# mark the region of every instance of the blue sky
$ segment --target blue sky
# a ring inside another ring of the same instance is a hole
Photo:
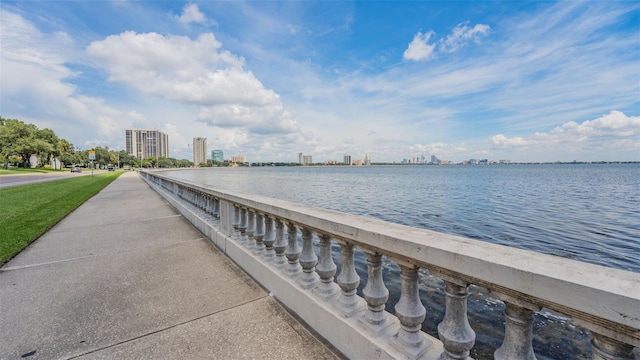
[[[340,160],[346,154],[362,159],[368,153],[374,162],[433,155],[456,162],[472,158],[519,161],[573,161],[627,160],[640,161],[640,5],[637,1],[489,2],[385,1],[367,2],[327,1],[316,2],[236,1],[2,1],[0,24],[0,115],[48,127],[83,150],[95,146],[124,149],[124,129],[134,127],[159,128],[169,134],[170,157],[191,158],[190,144],[193,137],[207,137],[210,149],[223,149],[226,157],[245,154],[249,161],[296,161],[299,152],[313,156],[313,161]]]

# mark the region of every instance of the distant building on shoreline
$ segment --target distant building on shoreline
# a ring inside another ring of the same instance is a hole
[[[234,163],[245,163],[247,162],[246,157],[247,156],[232,156],[230,160]]]
[[[211,157],[212,161],[219,163],[223,163],[224,161],[224,155],[223,150],[217,149],[211,151]]]
[[[350,165],[352,164],[351,155],[344,155],[344,164],[346,165]]]
[[[138,129],[134,128],[125,130],[125,144],[127,153],[139,159],[144,159],[150,157],[161,157],[168,158],[169,149],[168,135],[156,129]]]
[[[193,139],[193,160],[194,166],[198,166],[202,163],[206,163],[207,157],[206,159],[207,151],[207,138],[197,137]]]

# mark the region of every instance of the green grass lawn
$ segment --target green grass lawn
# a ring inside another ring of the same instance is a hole
[[[14,256],[84,202],[93,196],[123,173],[119,171],[97,174],[93,176],[84,176],[33,184],[28,184],[0,189],[0,265],[5,263]]]

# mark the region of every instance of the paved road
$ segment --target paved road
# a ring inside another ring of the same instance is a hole
[[[287,312],[278,302],[221,252],[215,249],[203,236],[133,172],[124,174],[65,218],[57,225],[0,269],[0,359],[215,359],[338,359],[337,355]]]

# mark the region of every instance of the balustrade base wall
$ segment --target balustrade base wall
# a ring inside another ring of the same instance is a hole
[[[592,359],[640,359],[640,319],[636,316],[640,303],[640,278],[638,274],[480,241],[292,203],[283,200],[218,190],[194,183],[172,179],[161,174],[141,172],[141,177],[216,247],[234,261],[304,322],[350,358],[401,359],[466,359],[474,347],[476,336],[467,316],[468,286],[475,285],[486,288],[505,303],[505,335],[502,345],[495,353],[496,358],[534,359],[532,322],[534,313],[546,308],[571,317],[574,324],[592,332]],[[419,330],[425,319],[425,309],[420,298],[418,271],[422,267],[445,281],[446,316],[438,326],[439,340]],[[382,256],[400,265],[400,298],[395,305],[395,316],[385,312],[390,297],[382,275]],[[354,265],[354,252],[357,248],[367,255],[367,279],[361,297],[355,293],[361,281]],[[331,253],[332,242],[340,245],[341,266],[339,275]],[[316,236],[319,240],[320,258],[313,246]]]
[[[407,358],[407,354],[400,352],[389,343],[395,332],[386,332],[374,338],[361,324],[362,312],[357,312],[355,316],[345,317],[335,305],[335,301],[325,301],[310,289],[304,289],[293,279],[284,275],[269,261],[261,257],[233,238],[233,228],[229,214],[233,212],[230,204],[221,200],[220,206],[219,227],[209,222],[169,193],[143,177],[146,182],[183,216],[197,228],[212,244],[235,262],[264,287],[281,303],[296,314],[309,326],[349,358],[386,359]],[[418,359],[429,360],[438,360],[443,350],[442,343],[437,339],[425,334],[431,344],[427,352],[421,355]],[[390,321],[394,323],[398,322],[396,317],[387,313]],[[229,235],[222,233],[219,228],[230,229]]]

